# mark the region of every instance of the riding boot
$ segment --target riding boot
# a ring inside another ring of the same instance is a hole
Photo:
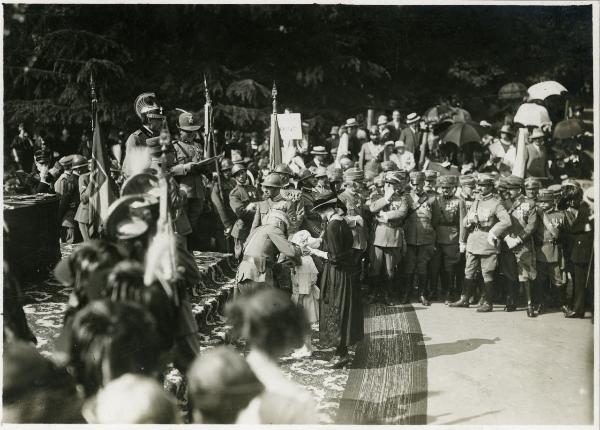
[[[442,288],[445,292],[444,296],[445,304],[447,305],[452,302],[452,298],[454,290],[453,285],[454,287],[454,275],[455,277],[454,271],[451,270],[447,271],[442,271]]]
[[[481,306],[477,308],[477,312],[493,312],[493,281],[484,281],[484,286],[483,293],[485,296],[485,302]]]
[[[472,287],[474,280],[465,278],[463,282],[463,287],[460,298],[458,301],[450,303],[448,306],[451,307],[469,307],[469,299]]]
[[[385,282],[382,283],[383,287],[383,296],[382,303],[387,306],[389,306],[393,305],[392,296],[393,286],[394,282],[393,279],[387,279],[386,277]]]
[[[515,294],[514,283],[511,281],[503,277],[506,288],[505,287],[506,293],[506,305],[504,309],[507,312],[511,312],[516,310]]]
[[[419,299],[421,303],[425,306],[430,306],[431,304],[429,300],[427,298],[427,278],[428,278],[427,274],[419,274],[418,276],[419,290]]]
[[[411,291],[412,291],[414,279],[414,274],[406,274],[404,278],[402,298],[401,299],[401,303],[404,304],[409,304],[410,302]]]
[[[369,304],[373,304],[377,302],[378,300],[379,290],[379,286],[381,283],[381,277],[377,275],[378,276],[374,276],[369,279],[369,294],[367,302]]]
[[[565,284],[558,288],[560,289],[559,295],[560,299],[559,298],[560,304],[560,308],[562,312],[566,314],[571,310],[568,306],[567,285]]]
[[[520,282],[524,292],[524,293],[527,304],[527,316],[531,318],[536,316],[533,306],[531,287],[531,282],[527,281]]]

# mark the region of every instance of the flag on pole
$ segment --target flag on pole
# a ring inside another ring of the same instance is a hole
[[[95,118],[92,148],[90,178],[89,213],[89,223],[91,227],[90,235],[97,235],[103,220],[106,217],[109,207],[118,197],[115,192],[116,185],[109,173],[109,169],[110,165],[107,151],[102,142],[97,114],[96,112]]]
[[[273,113],[271,116],[270,143],[269,148],[270,154],[270,158],[269,167],[271,171],[275,169],[276,166],[282,162],[281,142],[281,138],[277,118],[277,114]]]

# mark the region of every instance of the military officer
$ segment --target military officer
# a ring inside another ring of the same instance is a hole
[[[429,272],[434,288],[439,274],[441,274],[441,280],[442,290],[445,290],[445,301],[448,305],[451,301],[451,297],[454,291],[454,282],[456,275],[457,266],[461,255],[460,250],[459,239],[462,235],[463,226],[462,222],[466,213],[465,201],[455,196],[456,190],[458,183],[458,177],[453,175],[447,175],[438,177],[438,187],[441,188],[441,194],[436,198],[440,209],[440,221],[436,231],[436,251],[432,259]]]
[[[155,93],[147,92],[139,95],[134,102],[134,107],[136,115],[140,118],[142,124],[140,128],[132,133],[128,138],[125,145],[126,151],[123,162],[122,171],[125,176],[128,177],[135,173],[132,168],[135,157],[139,155],[134,148],[142,147],[146,145],[146,140],[150,138],[159,136],[165,117],[162,112],[162,108],[158,105]]]
[[[556,209],[554,192],[548,189],[541,188],[539,192],[537,202],[538,221],[533,234],[535,249],[537,276],[535,282],[534,296],[538,314],[543,313],[547,295],[552,298],[554,303],[566,310],[567,303],[566,298],[566,285],[563,279],[564,262],[563,247],[567,226],[565,212]],[[550,289],[547,288],[550,283]]]
[[[391,295],[394,291],[394,283],[397,277],[397,271],[399,263],[406,252],[406,244],[405,235],[402,225],[408,212],[408,203],[407,198],[403,193],[403,180],[401,172],[386,172],[383,194],[375,192],[370,196],[368,204],[370,212],[375,215],[375,227],[370,258],[371,263],[370,278],[370,289],[373,295],[372,301],[377,300],[376,291],[380,295],[383,288],[383,300],[385,304],[392,304]]]
[[[171,173],[175,178],[179,184],[184,184],[187,192],[187,201],[184,207],[186,213],[189,220],[192,232],[188,237],[190,249],[197,249],[200,241],[201,217],[207,213],[205,178],[198,164],[202,159],[203,151],[195,142],[200,126],[191,113],[183,111],[178,118],[179,139],[172,142],[175,153],[176,163],[171,169]]]
[[[59,176],[54,185],[55,192],[60,196],[59,205],[59,220],[61,224],[61,240],[65,243],[72,244],[76,242],[76,234],[75,230],[76,224],[74,217],[79,203],[78,180],[78,176],[73,175],[72,164],[74,155],[69,155],[61,158],[59,162],[64,169],[63,173]]]
[[[414,171],[410,173],[410,182],[413,189],[407,197],[408,203],[408,213],[404,226],[407,248],[404,268],[407,279],[408,290],[404,293],[409,293],[413,285],[415,273],[417,277],[419,286],[419,301],[426,306],[430,305],[427,295],[427,272],[429,263],[435,251],[436,235],[436,230],[439,224],[441,215],[439,204],[435,197],[425,191],[425,176],[423,172]]]
[[[437,180],[440,175],[438,171],[432,170],[425,170],[424,172],[425,176],[425,180],[424,191],[434,197],[438,195],[437,188]]]
[[[424,290],[432,294],[434,299],[437,295],[439,272],[439,267],[435,267],[436,261],[435,252],[428,264],[427,271],[428,275],[427,280],[427,289]],[[441,173],[435,170],[428,169],[423,171],[425,175],[425,180],[424,191],[431,197],[436,198],[440,195],[438,192],[438,179]],[[436,254],[437,252],[437,246],[436,248]]]
[[[536,200],[538,196],[539,191],[542,185],[542,184],[539,178],[531,177],[527,177],[524,182],[525,194],[529,199]]]
[[[494,179],[488,175],[480,174],[477,179],[477,186],[479,197],[472,205],[468,211],[463,222],[465,228],[470,230],[467,237],[466,250],[465,279],[460,299],[456,302],[451,303],[449,307],[469,307],[469,298],[475,281],[478,267],[483,275],[485,301],[476,311],[481,312],[492,312],[494,270],[495,271],[497,264],[497,259],[499,238],[511,225],[510,216],[499,200],[493,197]]]
[[[249,184],[246,168],[241,164],[237,164],[232,167],[231,173],[236,183],[235,187],[229,194],[229,204],[237,218],[232,228],[231,235],[234,239],[234,249],[236,258],[241,260],[242,254],[243,246],[250,232],[252,221],[256,212],[258,197],[258,192],[253,186]]]
[[[233,245],[231,237],[231,233],[236,217],[234,212],[229,204],[228,196],[236,185],[235,181],[232,180],[231,175],[233,164],[230,159],[224,158],[221,162],[220,168],[221,176],[220,184],[216,177],[213,183],[211,193],[211,199],[212,205],[217,215],[216,232],[216,236],[217,247],[220,252],[231,252]]]
[[[80,155],[75,155],[73,159],[72,169],[74,173],[78,175],[78,189],[80,200],[74,219],[78,222],[79,229],[83,239],[85,242],[91,238],[89,212],[89,199],[91,190],[90,181],[90,175],[88,161],[86,158]]]
[[[273,268],[278,259],[278,255],[282,254],[297,263],[302,254],[302,249],[287,240],[287,230],[289,223],[286,211],[287,207],[284,201],[274,202],[272,208],[267,212],[263,223],[251,232],[243,249],[243,256],[236,274],[236,288],[233,295],[250,294],[260,289],[274,287],[276,283],[273,272]]]
[[[513,175],[503,178],[510,198],[511,205],[508,209],[511,221],[511,227],[506,232],[504,240],[509,249],[514,255],[516,259],[518,274],[518,280],[525,294],[527,305],[527,313],[528,317],[536,317],[533,305],[531,290],[531,284],[536,276],[536,271],[533,239],[532,235],[536,227],[537,221],[537,213],[535,201],[527,197],[522,193],[523,179]]]

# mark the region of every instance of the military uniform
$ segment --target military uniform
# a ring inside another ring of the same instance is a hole
[[[455,278],[457,291],[461,292],[462,290],[466,260],[466,243],[469,230],[465,228],[463,223],[464,217],[461,220],[461,228],[459,231],[459,240],[460,254],[459,261],[456,268],[456,276]],[[461,175],[459,178],[459,183],[461,188],[457,195],[464,205],[465,215],[470,209],[475,199],[474,195],[466,193],[463,188],[468,187],[472,188],[475,186],[476,182],[475,178],[471,175]]]
[[[232,248],[231,238],[230,234],[233,228],[236,218],[235,214],[228,202],[223,202],[221,195],[226,199],[229,195],[236,185],[233,179],[221,178],[222,194],[220,191],[218,180],[213,182],[211,193],[211,200],[213,207],[217,214],[216,236],[217,246],[220,252],[231,252]]]
[[[76,222],[74,218],[79,204],[78,176],[70,172],[63,172],[56,181],[54,185],[55,192],[60,196],[59,205],[59,219],[61,227],[61,240],[66,243],[70,244],[75,243],[76,239],[75,227],[77,227]],[[62,158],[61,164],[66,169],[70,170],[73,156],[67,156]]]
[[[237,184],[235,188],[229,193],[229,204],[237,218],[231,231],[231,235],[234,239],[235,254],[237,258],[241,258],[243,246],[250,232],[253,219],[256,212],[256,207],[252,210],[248,210],[247,207],[250,203],[255,203],[258,199],[258,192],[253,186]]]
[[[90,223],[89,214],[90,181],[90,172],[79,175],[78,186],[80,201],[77,211],[74,218],[78,223],[80,231],[84,241],[91,239],[89,228]]]
[[[491,194],[477,198],[467,213],[463,222],[464,227],[470,230],[467,238],[466,249],[465,280],[460,301],[449,305],[455,307],[468,307],[468,300],[477,275],[477,271],[480,267],[484,282],[484,292],[487,306],[481,311],[491,311],[493,295],[493,286],[494,274],[497,264],[497,255],[499,251],[497,240],[511,225],[510,217],[502,203]],[[478,184],[486,186],[493,186],[494,182],[492,178],[486,175],[479,175]]]

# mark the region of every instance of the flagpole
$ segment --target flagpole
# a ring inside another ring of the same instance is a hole
[[[91,125],[92,133],[92,135],[94,131],[96,126],[97,100],[97,97],[94,80],[93,73],[91,73],[90,76],[91,98],[92,107],[91,105],[92,114]]]
[[[216,142],[215,142],[213,129],[212,102],[206,80],[206,75],[204,75],[205,97],[206,100],[205,105],[205,122],[204,120],[205,128],[205,156],[210,156],[209,150],[210,152],[211,148],[214,156],[217,156]],[[222,184],[219,158],[215,158],[215,168],[217,176],[217,181],[219,189],[219,194],[224,205],[225,202]],[[212,148],[211,147],[211,141],[212,143]]]

